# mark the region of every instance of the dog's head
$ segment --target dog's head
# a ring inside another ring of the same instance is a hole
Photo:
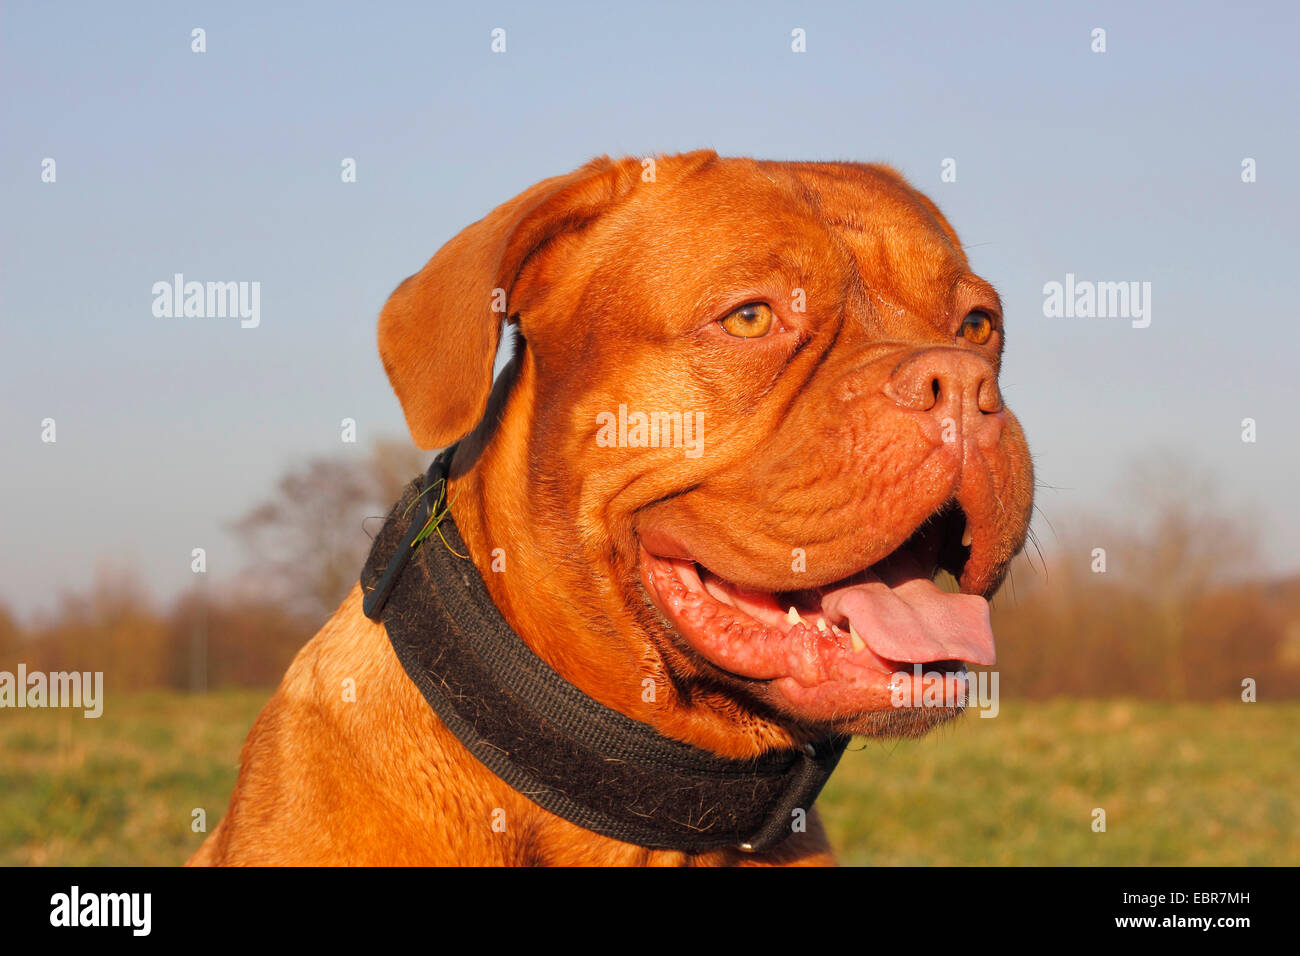
[[[534,625],[558,638],[557,609],[570,602],[564,626],[604,642],[668,690],[657,706],[720,710],[748,725],[909,733],[952,715],[954,707],[897,708],[891,692],[917,662],[953,672],[961,661],[993,663],[987,603],[1025,539],[1032,501],[1032,467],[1020,425],[1002,402],[997,380],[1005,336],[999,299],[991,285],[971,272],[956,234],[934,205],[887,167],[842,163],[762,162],[699,152],[649,161],[598,159],[570,175],[541,182],[460,233],[396,290],[380,316],[380,352],[417,444],[435,449],[467,436],[474,468],[493,472],[482,494],[511,499],[514,517],[497,523],[483,549],[501,548],[548,569]],[[518,353],[487,414],[494,357],[503,318],[519,326]],[[512,621],[536,608],[521,581],[507,603]],[[945,593],[931,582],[941,568],[958,578],[962,594]]]

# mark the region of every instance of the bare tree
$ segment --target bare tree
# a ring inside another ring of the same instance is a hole
[[[1234,514],[1226,504],[1212,475],[1174,452],[1159,449],[1134,463],[1125,486],[1130,512],[1125,530],[1116,533],[1123,575],[1131,585],[1141,589],[1152,610],[1148,634],[1132,634],[1133,640],[1152,640],[1167,663],[1164,671],[1168,696],[1179,700],[1187,695],[1187,642],[1197,604],[1216,586],[1242,579],[1257,570],[1258,541],[1255,524],[1245,516]]]
[[[363,524],[366,518],[386,514],[405,483],[424,469],[426,456],[407,441],[378,441],[366,459],[316,458],[280,477],[272,496],[246,513],[232,526],[251,557],[241,585],[299,614],[318,620],[330,615],[357,579],[372,541]]]

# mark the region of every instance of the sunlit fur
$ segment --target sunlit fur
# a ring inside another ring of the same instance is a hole
[[[1020,427],[1008,411],[976,464],[934,454],[880,394],[893,369],[916,349],[977,349],[958,337],[959,320],[972,309],[1000,309],[991,286],[971,274],[955,232],[935,207],[888,168],[855,164],[762,163],[701,152],[657,158],[654,182],[644,181],[642,161],[597,159],[573,173],[539,183],[461,232],[392,295],[379,320],[380,353],[417,444],[434,449],[464,438],[452,464],[452,513],[499,609],[517,633],[561,676],[606,705],[686,742],[733,757],[812,740],[828,728],[805,725],[751,684],[716,673],[675,640],[638,581],[637,538],[653,521],[688,534],[713,571],[749,586],[775,590],[836,581],[893,548],[952,494],[965,494],[977,541],[961,584],[969,591],[992,593],[1024,539],[1032,495],[1032,470]],[[656,853],[594,835],[545,812],[492,776],[438,722],[395,658],[381,628],[364,617],[358,588],[296,659],[249,735],[229,812],[192,863],[621,864],[829,863],[833,857],[818,819],[765,855]],[[671,448],[623,450],[597,447],[595,416],[622,403],[646,409],[703,409],[708,427],[706,452],[694,460]],[[781,318],[787,331],[744,341],[719,330],[717,321],[750,298],[788,304],[794,285],[805,291],[808,311]],[[846,716],[843,726],[865,734],[912,736],[955,715],[953,710],[889,711]],[[501,315],[491,309],[497,289],[506,290],[509,317],[519,330],[519,354],[493,390],[491,375]],[[997,374],[1003,342],[1000,330],[975,356]],[[809,574],[795,581],[788,560],[793,544],[807,548]],[[506,573],[491,572],[493,549],[504,554]],[[356,702],[343,700],[342,681],[356,681]]]

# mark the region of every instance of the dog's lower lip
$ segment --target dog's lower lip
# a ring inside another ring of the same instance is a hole
[[[993,663],[993,638],[988,626],[988,604],[979,596],[945,593],[932,583],[946,529],[960,535],[962,528],[939,524],[921,530],[888,557],[859,572],[823,586],[771,591],[742,586],[718,575],[698,560],[653,553],[641,542],[642,579],[648,594],[689,649],[722,673],[744,680],[766,682],[772,693],[806,719],[819,720],[899,706],[892,692],[897,681],[908,679],[917,665],[924,671],[960,672],[962,658],[984,664]]]

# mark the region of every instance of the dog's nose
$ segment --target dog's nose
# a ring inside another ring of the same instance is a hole
[[[882,389],[901,408],[930,413],[941,422],[948,419],[980,430],[988,417],[1002,411],[1002,404],[995,371],[986,359],[968,350],[949,347],[936,347],[915,352],[901,361]]]

